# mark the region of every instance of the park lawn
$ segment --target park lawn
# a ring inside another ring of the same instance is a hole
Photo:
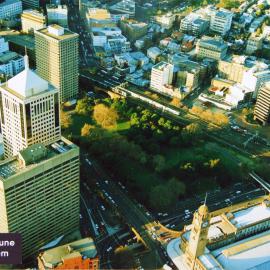
[[[129,121],[125,121],[119,122],[114,126],[110,128],[106,129],[109,131],[114,132],[118,132],[123,133],[129,129],[130,127],[130,121],[128,120]]]

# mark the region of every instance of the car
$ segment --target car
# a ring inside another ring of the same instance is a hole
[[[112,198],[111,200],[114,205],[115,203],[115,202]]]
[[[108,180],[105,180],[105,183],[108,184]]]
[[[240,194],[242,192],[240,191],[236,191],[236,194]]]
[[[164,213],[163,216],[164,217],[168,216],[168,213]]]
[[[162,213],[158,213],[158,216],[162,216],[163,214]]]
[[[95,224],[96,229],[100,229],[99,228],[98,224]]]
[[[101,204],[101,208],[104,212],[106,210],[104,206],[102,205]]]
[[[82,219],[83,218],[81,214],[79,214],[80,219]]]
[[[145,213],[147,214],[145,215],[150,216],[150,213],[148,212]]]
[[[188,213],[191,211],[187,209],[183,212]]]
[[[169,227],[174,228],[175,228],[175,226],[177,225],[173,224]]]

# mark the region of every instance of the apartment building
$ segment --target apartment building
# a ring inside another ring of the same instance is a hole
[[[266,125],[270,120],[270,83],[268,82],[264,84],[263,84],[258,93],[258,95],[254,111],[254,119],[259,121],[264,125]]]
[[[40,143],[48,144],[56,140],[60,139],[61,135],[59,113],[59,97],[58,90],[31,70],[29,69],[28,56],[25,56],[25,69],[21,72],[0,86],[0,119],[4,145],[5,156],[10,157],[18,154],[18,152],[33,144]]]
[[[196,36],[199,36],[208,31],[209,27],[209,20],[205,19],[201,16],[200,15],[195,13],[191,13],[181,20],[180,26],[180,30],[183,32]]]
[[[79,56],[78,49],[78,34],[72,32],[58,25],[51,25],[46,28],[35,31],[35,42],[36,54],[37,72],[42,78],[48,81],[58,89],[60,90],[60,102],[64,102],[72,99],[76,99],[78,95],[78,60]]]
[[[197,57],[200,58],[209,58],[217,60],[221,60],[225,58],[227,54],[228,45],[222,40],[220,39],[207,37],[203,37],[197,42],[196,49]]]
[[[245,51],[246,54],[250,55],[261,49],[262,49],[264,39],[262,35],[258,36],[257,36],[253,33],[248,39]]]
[[[210,30],[221,35],[224,35],[230,30],[232,22],[233,13],[225,9],[221,9],[219,10],[213,10],[211,13],[210,26]]]
[[[79,228],[79,209],[80,205],[79,186],[79,148],[69,141],[63,138],[47,146],[41,143],[32,145],[22,150],[15,156],[0,162],[0,233],[6,233],[19,232],[22,237],[22,247],[23,259],[28,257],[37,253],[40,248],[49,242],[62,235],[70,233]]]
[[[9,19],[17,16],[21,14],[22,12],[22,2],[19,0],[7,0],[0,3],[0,19]]]
[[[218,61],[218,72],[221,77],[238,83],[241,83],[243,79],[244,74],[249,68],[245,65],[245,61],[246,57],[242,56],[234,56],[231,58],[226,59]]]
[[[150,86],[153,90],[160,91],[161,91],[164,85],[168,85],[172,84],[173,76],[173,65],[170,64],[165,62],[161,62],[152,67],[151,76],[151,81]]]
[[[21,16],[22,30],[25,33],[29,34],[33,34],[35,30],[38,30],[43,28],[46,27],[46,17],[43,13],[36,10],[28,9],[30,10],[24,10]]]

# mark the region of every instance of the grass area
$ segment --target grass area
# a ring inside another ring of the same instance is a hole
[[[109,129],[108,130],[112,132],[120,132],[120,133],[124,132],[130,128],[130,121],[121,121],[123,122],[118,122],[117,125]]]

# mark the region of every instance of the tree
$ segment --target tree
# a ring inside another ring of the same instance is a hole
[[[91,129],[92,129],[95,127],[89,124],[85,123],[81,130],[81,136],[84,137],[89,137],[90,135]]]
[[[160,155],[155,155],[153,158],[153,164],[155,171],[160,172],[165,168],[166,162],[164,156]]]
[[[69,128],[72,124],[72,122],[73,122],[70,114],[66,112],[62,111],[61,110],[60,115],[61,126],[64,130],[65,129]]]
[[[90,106],[89,106],[90,101],[88,97],[86,97],[77,101],[77,104],[75,109],[76,113],[83,115],[87,115],[90,111]]]
[[[166,209],[171,203],[170,193],[168,189],[165,185],[158,185],[151,189],[150,194],[150,204],[156,209]]]
[[[102,104],[98,104],[94,106],[94,109],[93,116],[96,122],[104,128],[109,128],[115,126],[119,117],[118,114],[115,109],[107,107],[106,105]]]
[[[180,99],[176,97],[175,97],[171,100],[170,104],[174,106],[179,108],[179,106],[180,108],[182,104],[181,103]]]
[[[167,184],[167,186],[170,192],[174,197],[175,202],[176,201],[179,195],[184,195],[186,191],[186,187],[184,183],[175,178],[171,178]]]
[[[186,126],[186,127],[182,129],[181,135],[184,141],[185,142],[189,142],[194,143],[197,141],[194,139],[198,139],[201,138],[202,134],[199,124],[195,123],[192,123]]]

